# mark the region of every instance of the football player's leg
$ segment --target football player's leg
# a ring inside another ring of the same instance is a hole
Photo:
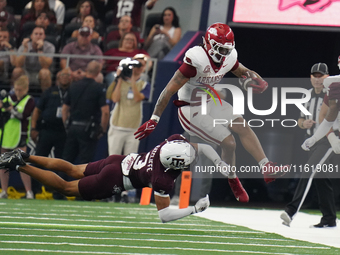
[[[30,155],[28,159],[24,160],[26,161],[50,170],[63,172],[72,177],[76,179],[80,179],[80,178],[84,177],[84,172],[87,165],[87,164],[78,165],[74,165],[64,160],[56,158],[51,158],[38,156]]]
[[[259,162],[266,157],[262,147],[258,138],[251,128],[250,128],[246,122],[242,117],[240,117],[233,120],[233,123],[241,123],[243,124],[228,125],[231,130],[239,135],[241,142],[243,146],[254,158],[257,162]]]
[[[80,196],[78,188],[78,184],[79,180],[68,182],[63,179],[53,172],[49,171],[46,171],[30,165],[26,165],[24,166],[20,166],[18,169],[19,171],[28,175],[40,182],[44,185],[52,187],[52,188],[61,193],[67,196]]]

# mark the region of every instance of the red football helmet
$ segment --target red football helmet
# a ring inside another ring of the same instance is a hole
[[[205,47],[213,61],[218,63],[222,61],[223,57],[229,55],[234,48],[235,47],[234,36],[234,35],[231,29],[228,25],[221,23],[213,23],[207,30],[205,36],[205,38],[203,38]]]

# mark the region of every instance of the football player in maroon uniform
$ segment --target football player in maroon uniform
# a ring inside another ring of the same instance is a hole
[[[176,72],[159,97],[151,118],[140,127],[135,134],[137,139],[141,139],[149,135],[156,127],[159,120],[171,97],[177,92],[179,99],[174,103],[179,107],[178,112],[180,122],[182,126],[190,135],[197,136],[206,141],[221,146],[222,150],[222,159],[229,164],[235,166],[235,151],[236,145],[235,140],[231,132],[238,134],[243,146],[254,158],[258,163],[263,172],[266,183],[273,181],[284,174],[281,167],[276,166],[268,160],[256,135],[241,115],[234,115],[232,107],[230,104],[222,100],[221,106],[218,110],[215,106],[207,107],[209,112],[205,115],[201,114],[201,97],[197,94],[202,91],[200,88],[212,87],[220,81],[226,73],[230,71],[236,76],[241,78],[246,77],[251,78],[251,81],[241,86],[245,89],[252,87],[254,93],[261,93],[267,89],[268,83],[261,78],[256,72],[250,70],[238,62],[235,46],[234,35],[231,29],[228,25],[221,23],[215,23],[208,28],[203,39],[204,46],[195,46],[187,51],[184,58],[184,62]],[[228,180],[231,188],[237,200],[241,202],[248,202],[249,198],[247,194],[235,173],[231,173]],[[213,119],[221,119],[221,118],[233,121],[234,125],[213,125]],[[213,104],[211,99],[207,104]]]
[[[163,142],[147,153],[123,155],[112,155],[102,160],[86,164],[78,165],[74,165],[66,161],[60,159],[36,156],[30,155],[20,150],[16,150],[2,154],[0,158],[0,168],[6,168],[12,171],[16,170],[27,174],[44,184],[67,196],[78,196],[85,200],[102,199],[110,197],[125,190],[147,187],[152,187],[154,191],[155,202],[162,222],[166,222],[178,219],[195,213],[204,211],[210,204],[208,195],[197,202],[196,205],[183,209],[169,209],[170,199],[169,192],[173,189],[176,179],[180,174],[183,169],[187,169],[190,164],[194,162],[197,153],[206,155],[220,170],[221,174],[228,175],[228,166],[219,156],[211,146],[204,144],[191,144],[181,135],[176,135],[171,136]],[[71,181],[65,181],[52,171],[62,171],[77,180]],[[32,163],[50,171],[41,169],[31,165],[27,165],[26,162]]]

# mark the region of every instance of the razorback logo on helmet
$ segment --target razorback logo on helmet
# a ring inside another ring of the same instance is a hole
[[[208,32],[216,36],[218,35],[217,32],[216,28],[210,27],[208,30]]]
[[[192,60],[188,57],[186,57],[185,60],[190,64],[192,64]]]

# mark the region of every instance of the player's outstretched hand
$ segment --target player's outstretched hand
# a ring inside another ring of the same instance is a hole
[[[305,140],[303,144],[301,146],[303,150],[308,151],[309,151],[312,146],[316,143],[316,140],[313,136]]]
[[[198,200],[194,207],[195,209],[195,213],[202,212],[208,208],[210,205],[209,196],[207,193],[206,197],[202,198]]]
[[[250,82],[249,86],[253,88],[253,92],[256,94],[260,94],[264,92],[268,87],[268,83],[264,80],[257,77],[252,79],[252,80],[256,82]]]
[[[138,128],[138,130],[133,134],[135,135],[135,139],[139,139],[140,140],[146,137],[151,134],[151,133],[156,127],[158,123],[154,120],[151,120],[151,119],[147,121],[142,125]]]

